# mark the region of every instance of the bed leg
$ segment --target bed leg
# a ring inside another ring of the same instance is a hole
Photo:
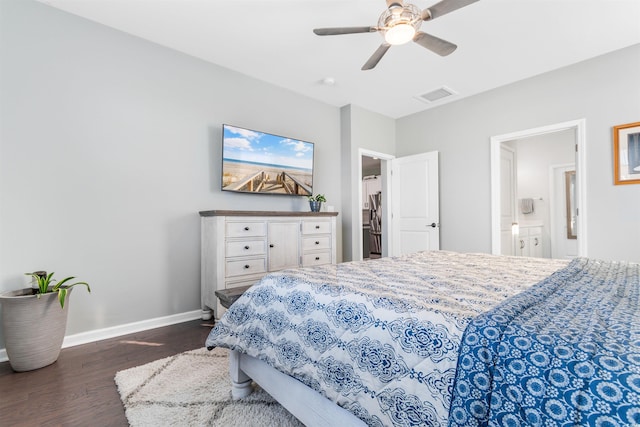
[[[251,378],[246,375],[240,368],[240,353],[236,351],[230,351],[229,356],[229,371],[232,383],[231,392],[233,400],[237,400],[245,397],[252,393]]]
[[[213,316],[212,315],[211,310],[207,310],[203,309],[201,311],[201,320],[206,321],[211,320]]]

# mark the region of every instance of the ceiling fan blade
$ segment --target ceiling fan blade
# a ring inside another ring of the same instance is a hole
[[[322,28],[314,29],[313,32],[317,35],[323,36],[330,35],[338,35],[360,33],[365,33],[374,32],[378,31],[377,27],[367,26],[369,27],[344,27],[326,28]]]
[[[450,54],[457,49],[456,45],[452,43],[429,34],[420,31],[416,33],[413,39],[414,42],[431,51],[441,56],[446,56]]]
[[[469,5],[479,0],[443,0],[430,7],[423,10],[422,15],[422,19],[425,21],[435,19],[446,14]]]
[[[390,44],[386,43],[382,43],[379,47],[362,67],[361,70],[369,70],[374,68],[382,58],[387,51],[391,46]]]

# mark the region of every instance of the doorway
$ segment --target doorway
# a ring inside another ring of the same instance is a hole
[[[359,149],[358,177],[363,178],[363,157],[376,157],[380,162],[380,204],[377,209],[381,216],[381,257],[396,256],[423,250],[439,250],[439,215],[438,152],[429,152],[397,158],[393,156]],[[363,226],[362,216],[358,211],[352,222],[358,231],[358,241],[354,242],[362,250]],[[362,207],[363,187],[360,180],[358,187],[358,204]],[[359,259],[364,259],[360,250]]]
[[[562,259],[571,259],[578,255],[578,250],[577,231],[575,225],[575,164],[560,164],[551,166],[549,171],[550,193],[550,201],[554,207],[551,211],[552,215],[550,219],[551,249],[551,258]]]
[[[502,188],[501,171],[501,158],[502,148],[509,142],[567,131],[573,132],[576,152],[575,159],[575,210],[576,214],[575,221],[578,232],[577,247],[577,256],[586,256],[587,252],[586,237],[586,194],[585,119],[567,122],[491,137],[491,174],[492,216],[492,254],[503,254],[503,245],[506,240],[501,226],[504,221],[502,217],[504,203],[503,198],[505,193]],[[535,206],[537,195],[531,195],[527,197],[527,204],[531,203]],[[514,225],[512,233],[518,233],[518,226]],[[515,209],[522,208],[517,203]]]
[[[382,253],[382,220],[383,216],[382,207],[382,189],[381,160],[377,157],[372,157],[364,155],[361,157],[362,169],[361,181],[362,185],[362,199],[361,203],[362,211],[362,255],[364,260],[380,258]]]
[[[358,175],[359,179],[358,196],[360,210],[356,216],[359,220],[356,226],[359,231],[360,259],[369,259],[389,256],[389,232],[391,213],[391,209],[389,201],[390,191],[389,185],[390,181],[390,161],[396,158],[391,155],[363,149],[359,149],[359,166]]]

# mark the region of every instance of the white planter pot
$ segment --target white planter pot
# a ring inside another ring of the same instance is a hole
[[[1,320],[6,349],[10,364],[13,370],[19,372],[37,369],[51,364],[57,360],[65,336],[70,292],[70,288],[67,293],[67,298],[63,309],[60,305],[57,292],[44,294],[39,297],[31,294],[31,289],[24,289],[0,294],[0,302],[2,306],[2,313]]]

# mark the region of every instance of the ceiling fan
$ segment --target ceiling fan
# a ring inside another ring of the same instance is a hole
[[[388,8],[380,15],[377,26],[353,27],[322,28],[314,29],[314,33],[321,36],[360,33],[379,32],[384,36],[384,41],[363,66],[361,70],[369,70],[374,68],[392,45],[398,45],[406,43],[411,40],[423,47],[441,56],[450,55],[458,46],[447,41],[418,30],[423,21],[429,21],[473,3],[479,0],[443,0],[428,8],[421,11],[417,6],[407,3],[403,3],[403,0],[386,0]]]

